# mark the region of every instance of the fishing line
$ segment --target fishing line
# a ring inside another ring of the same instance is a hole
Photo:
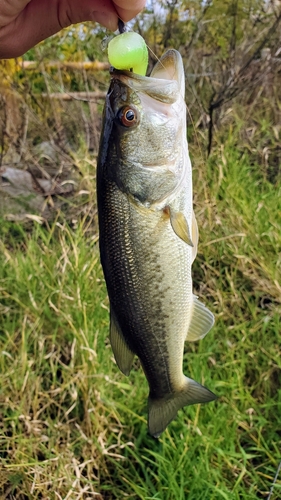
[[[85,102],[89,103],[98,101],[98,99],[84,98],[80,97],[71,96],[71,91],[65,91],[59,84],[54,81],[50,75],[46,71],[45,78],[47,79],[54,89],[61,93],[64,93],[70,96],[72,100],[80,102]],[[195,140],[198,147],[202,163],[204,164],[205,162],[201,145],[200,144],[198,134],[196,130],[195,124],[190,110],[184,98],[182,98],[184,104],[195,135]],[[118,20],[118,28],[119,34],[126,33],[124,32],[132,31],[120,17]],[[106,35],[100,44],[102,51],[104,51],[107,49],[108,43],[117,35]],[[161,60],[147,43],[145,43],[148,50],[155,60],[165,69],[165,67]],[[92,80],[99,85],[106,89],[107,89],[108,85],[94,77],[92,77]]]
[[[199,140],[197,132],[195,126],[190,110],[184,98],[182,98],[184,104],[186,108],[188,116],[192,125],[196,140],[199,150],[201,158],[202,163],[204,164],[205,162],[203,155],[203,153]],[[158,63],[160,63],[165,70],[165,67],[163,63],[149,46],[146,42],[146,46],[149,52],[151,53]]]
[[[267,498],[267,500],[270,500],[273,493],[274,488],[278,478],[279,473],[281,469],[281,461],[280,461],[274,478],[269,494]]]

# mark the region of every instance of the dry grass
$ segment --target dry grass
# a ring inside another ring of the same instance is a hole
[[[82,160],[82,153],[76,160],[83,175],[83,200],[79,214],[71,218],[68,226],[60,215],[50,226],[33,221],[32,231],[15,222],[1,221],[0,307],[1,369],[1,458],[0,485],[1,497],[13,500],[40,499],[128,499],[202,500],[267,498],[280,460],[280,368],[280,323],[281,187],[266,180],[258,164],[252,165],[246,153],[241,155],[230,139],[224,148],[217,151],[205,166],[194,161],[195,206],[200,232],[199,254],[194,266],[194,289],[216,314],[216,325],[205,340],[195,345],[188,345],[184,363],[187,375],[204,383],[221,397],[216,403],[204,406],[197,405],[181,413],[158,442],[147,435],[146,410],[147,384],[138,364],[128,380],[116,368],[108,341],[108,302],[98,258],[94,197],[94,168],[92,160]],[[278,477],[270,500],[280,498],[281,483]]]

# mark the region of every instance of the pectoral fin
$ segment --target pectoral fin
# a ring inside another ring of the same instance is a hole
[[[110,317],[110,341],[116,362],[119,368],[124,375],[128,376],[132,367],[134,357],[134,353],[129,349],[125,341],[122,333],[112,309],[111,308]]]
[[[176,235],[180,238],[186,243],[192,247],[193,247],[193,242],[192,244],[190,229],[187,221],[185,216],[182,212],[174,210],[174,209],[169,206],[170,216],[170,221],[173,229]]]
[[[193,299],[193,309],[191,321],[188,331],[187,335],[186,340],[192,342],[201,339],[205,337],[212,327],[214,323],[214,316],[210,310],[202,303],[198,299],[194,294]]]
[[[193,210],[192,220],[192,224],[191,239],[193,243],[192,256],[192,263],[195,259],[197,254],[198,242],[199,236],[198,231],[198,227],[194,211]]]

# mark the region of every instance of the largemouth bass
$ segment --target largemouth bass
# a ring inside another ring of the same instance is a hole
[[[178,410],[187,405],[215,400],[216,396],[206,388],[184,375],[182,369],[185,340],[194,341],[204,337],[213,325],[214,316],[193,294],[191,267],[197,252],[198,232],[193,210],[192,191],[192,174],[186,135],[186,108],[184,99],[185,81],[181,55],[176,50],[168,50],[156,65],[150,77],[143,77],[128,71],[112,70],[112,77],[105,105],[97,172],[97,188],[101,260],[110,302],[110,341],[118,367],[125,375],[129,375],[135,354],[139,358],[149,384],[148,415],[149,432],[157,438],[177,414]]]

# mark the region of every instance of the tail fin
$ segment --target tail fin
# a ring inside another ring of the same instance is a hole
[[[148,406],[149,413],[148,418],[148,427],[151,435],[157,438],[166,428],[171,421],[176,417],[178,410],[185,406],[200,403],[209,402],[216,399],[218,397],[206,388],[188,377],[184,377],[184,386],[181,390],[161,399],[156,399],[149,397]]]

